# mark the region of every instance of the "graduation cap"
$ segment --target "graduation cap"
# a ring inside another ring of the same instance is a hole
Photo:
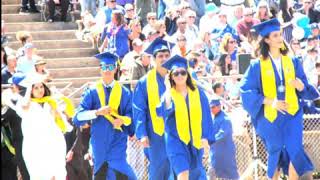
[[[160,38],[156,38],[147,48],[145,51],[146,53],[155,55],[158,51],[166,50],[170,51],[170,50],[174,45],[175,44],[166,41]]]
[[[221,105],[220,100],[219,98],[215,98],[211,99],[210,103],[210,107],[217,106]]]
[[[117,60],[118,60],[118,56],[112,53],[108,52],[105,52],[98,54],[94,56],[96,58],[100,60],[100,64],[106,64],[104,65],[114,64],[112,65],[116,64]]]
[[[179,68],[179,67],[187,69],[188,67],[188,62],[186,58],[185,60],[185,58],[178,55],[176,55],[172,57],[164,63],[161,65],[165,68],[169,70],[176,69],[174,68]]]
[[[277,18],[273,18],[273,19],[266,21],[263,22],[252,27],[257,33],[263,37],[267,36],[268,35],[272,32],[276,31],[280,31],[280,23]]]
[[[13,75],[8,81],[9,84],[20,85],[20,82],[24,80],[26,77],[26,75],[22,73],[18,72],[14,74]]]

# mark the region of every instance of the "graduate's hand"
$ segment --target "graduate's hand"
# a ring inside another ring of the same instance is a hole
[[[201,141],[201,145],[204,150],[204,157],[207,157],[209,155],[209,151],[210,149],[209,144],[207,139],[202,139]]]
[[[108,106],[104,106],[100,108],[96,111],[96,114],[97,116],[102,115],[102,116],[105,115],[109,115],[111,111],[111,108]]]
[[[117,128],[122,126],[124,123],[122,119],[117,119],[119,118],[115,119],[113,120],[115,121],[112,121],[113,126]]]
[[[146,136],[142,138],[141,138],[140,142],[144,148],[149,148],[150,147],[149,140],[147,136]]]
[[[272,106],[274,107],[272,108],[276,108],[275,109],[283,114],[285,114],[285,112],[287,112],[288,107],[288,103],[284,102],[286,101],[280,100],[275,99]]]
[[[301,92],[304,88],[304,85],[302,81],[298,78],[294,79],[296,80],[292,80],[290,81],[290,85],[291,85],[297,89],[297,90]]]
[[[70,152],[69,150],[66,156],[66,162],[70,162],[73,158],[74,153],[71,149]]]

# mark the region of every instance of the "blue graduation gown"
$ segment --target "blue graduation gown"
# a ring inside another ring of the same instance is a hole
[[[302,123],[303,119],[303,112],[301,106],[301,102],[299,102],[299,109],[295,115],[293,116],[287,113],[283,114],[279,112],[276,120],[272,123],[267,120],[264,116],[264,109],[263,102],[264,98],[262,86],[260,64],[260,60],[254,60],[250,65],[241,82],[241,88],[240,86],[242,100],[244,109],[248,112],[251,117],[252,122],[259,136],[260,136],[266,147],[268,152],[268,168],[267,173],[270,178],[273,176],[278,166],[282,168],[287,175],[289,163],[291,161],[295,169],[300,176],[307,172],[313,170],[313,165],[303,149],[302,141],[303,133],[303,127]],[[296,59],[292,59],[294,65],[296,77],[302,80],[304,84],[304,90],[301,92],[296,91],[297,93],[298,99],[307,99],[315,97],[315,90],[308,82],[300,62]],[[280,86],[280,79],[274,64],[273,65],[274,73],[276,77],[276,87]],[[281,100],[285,100],[285,94],[277,92],[277,98]]]
[[[109,170],[108,171],[107,179],[115,179],[114,173],[112,170],[118,171],[126,175],[133,180],[137,179],[132,169],[126,160],[126,156],[127,142],[128,135],[132,136],[134,133],[134,127],[133,122],[131,125],[127,126],[122,125],[123,132],[120,131],[113,128],[113,125],[106,119],[102,116],[98,116],[97,118],[92,120],[91,129],[91,136],[90,143],[92,147],[93,156],[94,164],[94,174],[98,173],[97,172],[104,163],[108,163]],[[82,97],[82,100],[77,110],[75,117],[73,121],[76,126],[82,126],[89,121],[79,121],[76,116],[81,112],[92,110],[96,110],[100,108],[100,103],[96,88],[94,85],[85,91]],[[120,115],[132,117],[132,99],[130,91],[126,88],[122,86],[122,95],[118,111]],[[105,92],[106,102],[109,102],[110,93],[104,88]]]
[[[133,118],[135,125],[136,138],[140,139],[146,136],[149,138],[150,147],[144,149],[145,154],[150,163],[149,166],[149,180],[160,179],[158,180],[168,179],[172,175],[170,166],[165,147],[164,136],[160,136],[154,133],[148,105],[147,82],[147,74],[139,80],[136,87],[134,91],[132,109],[133,107]],[[153,93],[159,93],[159,98],[165,92],[165,88],[164,79],[161,75],[157,73],[157,80],[159,91]]]
[[[211,165],[215,170],[216,175],[218,178],[233,179],[239,179],[239,175],[237,169],[237,165],[235,157],[236,153],[236,149],[232,137],[233,131],[231,122],[228,116],[221,110],[213,119],[213,142],[210,146],[210,159]]]
[[[202,164],[203,148],[197,149],[193,146],[192,137],[188,145],[187,145],[181,141],[178,135],[176,124],[175,113],[175,106],[172,100],[170,107],[166,108],[165,103],[164,97],[162,97],[161,105],[157,109],[157,114],[165,118],[165,142],[166,148],[170,163],[174,171],[175,175],[177,175],[184,171],[189,170],[189,180],[199,180],[206,179],[206,173]],[[202,109],[202,139],[207,139],[212,142],[211,136],[213,127],[209,104],[208,99],[204,92],[199,88],[200,98]],[[190,114],[189,101],[189,96],[187,96],[186,99],[187,106]],[[191,136],[191,129],[189,129],[190,133]]]

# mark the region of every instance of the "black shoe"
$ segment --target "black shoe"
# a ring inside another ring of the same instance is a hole
[[[20,9],[20,13],[28,13],[28,8],[22,7]]]
[[[38,9],[34,8],[33,8],[28,11],[31,13],[40,13],[40,11]]]

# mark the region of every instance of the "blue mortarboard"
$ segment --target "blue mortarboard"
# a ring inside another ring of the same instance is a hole
[[[213,98],[210,102],[210,107],[217,106],[221,105],[219,98]]]
[[[178,55],[176,55],[172,57],[164,63],[161,65],[165,68],[169,70],[170,70],[180,67],[187,69],[188,65],[188,62],[186,58],[185,60],[185,58]]]
[[[20,85],[20,82],[24,80],[26,77],[26,75],[22,73],[18,72],[14,74],[8,81],[8,83],[16,85]]]
[[[167,50],[171,51],[169,50],[175,45],[173,44],[168,42],[160,38],[156,38],[147,48],[145,51],[146,53],[154,55],[157,52],[163,50]]]
[[[116,64],[117,60],[118,60],[118,56],[112,53],[108,52],[104,52],[99,54],[93,56],[101,61],[99,62],[107,65],[110,64]]]
[[[257,33],[263,37],[264,37],[271,33],[272,32],[276,31],[280,31],[280,23],[277,18],[273,18],[273,19],[263,22],[252,27]]]

